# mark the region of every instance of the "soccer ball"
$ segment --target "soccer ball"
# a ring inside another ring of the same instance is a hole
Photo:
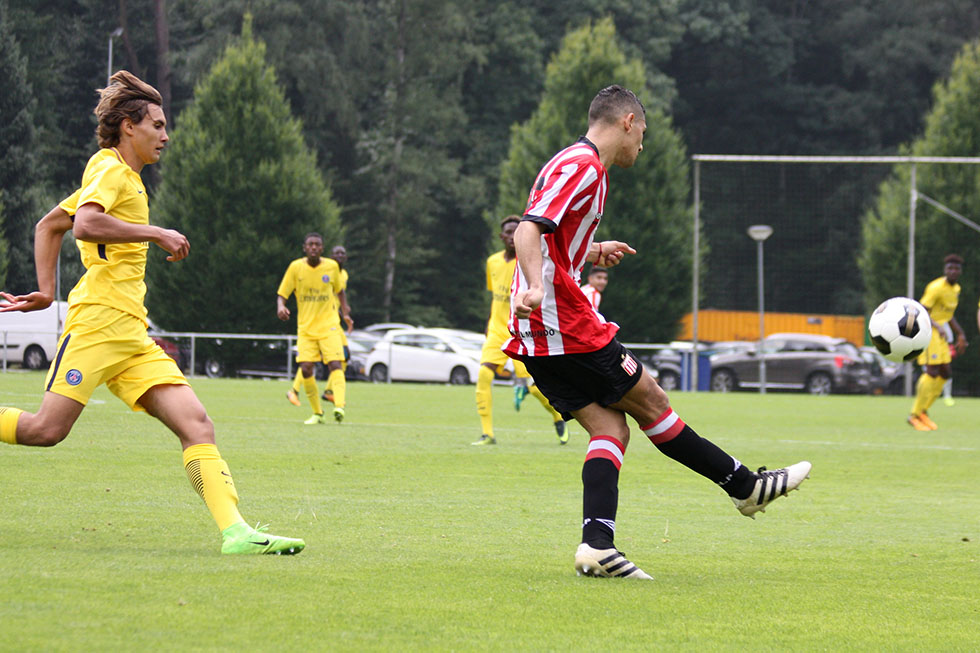
[[[932,333],[932,324],[927,310],[919,303],[912,299],[904,297],[893,297],[880,304],[871,315],[868,326],[868,330],[873,344],[887,359],[896,362],[910,361],[918,356],[929,345]]]

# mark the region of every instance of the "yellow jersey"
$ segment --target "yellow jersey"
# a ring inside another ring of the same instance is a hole
[[[492,293],[491,311],[487,326],[487,340],[502,343],[511,337],[508,328],[511,308],[510,301],[510,292],[516,264],[516,258],[506,261],[503,249],[487,258],[486,266],[487,290]]]
[[[298,335],[312,338],[326,338],[331,329],[340,325],[338,293],[342,291],[342,275],[336,260],[321,256],[318,266],[312,267],[304,257],[292,261],[286,271],[277,292],[280,297],[287,298],[295,292],[297,304]]]
[[[147,313],[144,304],[146,289],[144,280],[148,242],[118,243],[104,244],[75,240],[86,272],[68,295],[69,307],[84,304],[99,304],[115,308],[135,316],[145,322]],[[83,175],[81,188],[58,205],[73,216],[79,207],[89,202],[99,204],[105,213],[123,221],[136,224],[150,224],[146,191],[140,175],[131,168],[113,147],[100,150],[89,159]]]
[[[928,309],[931,319],[941,325],[947,323],[952,318],[957,307],[961,288],[958,283],[952,284],[948,283],[945,276],[933,280],[927,285],[920,301],[923,306]]]

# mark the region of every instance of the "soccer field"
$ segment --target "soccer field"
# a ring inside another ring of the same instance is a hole
[[[217,528],[183,472],[177,439],[153,419],[132,413],[101,387],[66,441],[50,450],[0,446],[3,517],[0,533],[0,650],[9,651],[64,650],[525,650],[976,650],[980,617],[980,498],[975,479],[980,458],[980,399],[959,399],[953,408],[938,403],[931,412],[942,430],[921,435],[903,423],[909,400],[889,397],[674,393],[673,406],[692,427],[751,466],[777,467],[807,458],[814,466],[810,481],[753,521],[740,515],[720,489],[660,454],[636,429],[621,474],[617,545],[655,581],[579,578],[572,567],[579,536],[585,431],[572,423],[570,444],[560,448],[545,414],[531,397],[515,413],[509,387],[494,387],[497,447],[470,447],[479,432],[472,387],[351,384],[345,424],[303,426],[309,410],[286,403],[284,382],[199,379],[193,383],[216,424],[219,448],[233,471],[245,519],[270,523],[273,533],[306,538],[307,548],[300,556],[222,557]],[[39,373],[0,373],[0,404],[36,409],[43,379]]]

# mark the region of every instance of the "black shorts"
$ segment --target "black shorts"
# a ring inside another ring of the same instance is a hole
[[[608,406],[617,402],[639,381],[643,372],[643,365],[633,354],[614,338],[604,347],[594,352],[553,356],[521,356],[520,360],[524,363],[536,384],[554,407],[566,420],[571,418],[570,414],[592,403]]]

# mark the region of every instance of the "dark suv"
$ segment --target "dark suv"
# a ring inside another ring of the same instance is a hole
[[[767,390],[801,390],[811,394],[850,393],[867,393],[870,387],[870,364],[861,357],[858,348],[843,338],[801,333],[779,333],[764,338],[762,354],[765,364]],[[722,392],[760,387],[760,360],[756,346],[746,351],[717,354],[711,357],[711,390]]]

